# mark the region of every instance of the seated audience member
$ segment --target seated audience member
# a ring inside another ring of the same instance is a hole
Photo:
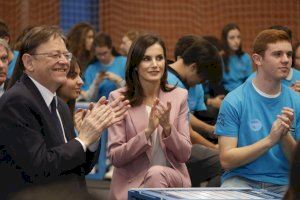
[[[292,61],[292,50],[291,39],[285,31],[268,29],[260,32],[254,41],[252,58],[257,67],[257,75],[252,80],[248,81],[227,95],[222,103],[216,126],[216,133],[219,137],[220,155],[221,164],[226,171],[222,178],[222,187],[237,187],[260,188],[283,195],[287,188],[288,180],[289,164],[291,157],[296,145],[296,140],[299,139],[300,127],[300,118],[298,114],[300,110],[299,94],[297,94],[281,83],[281,80],[287,77]]]
[[[295,69],[300,70],[300,42],[299,42],[295,44],[293,50],[293,63],[292,67]]]
[[[11,77],[12,76],[13,72],[17,59],[19,55],[19,50],[21,46],[22,42],[23,39],[26,34],[29,30],[33,28],[33,26],[26,26],[28,27],[24,28],[20,35],[18,36],[14,44],[14,52],[13,50],[14,55],[14,59],[10,62],[8,73],[8,77]]]
[[[300,198],[300,158],[300,143],[298,140],[298,143],[294,153],[293,159],[291,163],[290,178],[289,187],[283,199],[286,200],[299,200]]]
[[[11,51],[11,49],[9,50],[8,59],[9,63],[7,71],[7,77],[10,78],[12,74],[14,68],[18,55],[18,51]],[[0,38],[5,40],[9,45],[10,43],[11,38],[9,28],[5,22],[1,20],[0,21]]]
[[[207,83],[203,85],[205,96],[205,105],[206,103],[207,110],[203,111],[196,111],[194,114],[196,117],[205,122],[212,125],[215,125],[220,106],[225,95],[227,93],[222,83],[222,81],[215,83]],[[217,38],[214,36],[203,36],[204,39],[208,41],[219,50],[219,54],[222,57],[224,53],[224,48],[221,41]]]
[[[120,46],[120,51],[122,55],[127,56],[127,55],[132,44],[135,39],[139,36],[139,32],[132,30],[130,31],[128,31],[122,38],[122,40]]]
[[[0,199],[12,198],[25,191],[29,199],[40,199],[44,195],[40,193],[38,198],[34,192],[38,188],[42,188],[46,193],[51,188],[64,185],[68,189],[84,193],[86,189],[84,177],[92,168],[98,157],[97,144],[104,129],[121,119],[114,111],[120,108],[126,109],[126,103],[122,102],[122,97],[108,105],[104,105],[99,102],[83,117],[78,136],[75,136],[72,118],[66,104],[56,96],[57,89],[65,82],[72,55],[66,48],[63,33],[57,27],[41,26],[32,28],[24,37],[15,69],[9,84],[10,88],[0,99],[0,165]]]
[[[0,39],[0,97],[2,96],[6,89],[8,80],[7,77],[8,60],[8,56],[10,51],[7,43],[4,39]]]
[[[108,97],[110,92],[120,87],[125,85],[125,72],[126,58],[117,54],[113,46],[112,40],[110,36],[106,33],[99,33],[95,38],[93,45],[93,50],[97,60],[96,62],[89,65],[84,74],[84,85],[82,86],[81,97],[82,98],[87,101],[96,101],[102,96]],[[104,178],[106,172],[109,167],[109,164],[106,164],[107,156],[107,152],[106,148],[107,144],[107,131],[106,129],[102,136],[101,141],[101,145],[100,160],[103,160],[102,165],[98,166],[99,176],[101,179]]]
[[[82,109],[78,109],[75,113],[75,108],[76,100],[80,94],[81,87],[83,83],[81,76],[81,70],[77,61],[75,57],[72,57],[72,59],[70,63],[70,69],[67,75],[67,80],[59,87],[57,91],[57,95],[67,104],[70,110],[74,123],[77,132],[80,132],[80,128],[82,123],[83,115],[85,115],[86,110]],[[114,117],[122,117],[124,112],[126,111],[127,106],[129,102],[128,100],[127,100],[123,102],[124,104],[124,110],[123,108],[122,110],[120,106],[120,110],[116,109],[114,111],[116,116]],[[103,97],[100,101],[101,104],[107,104],[107,100]]]
[[[78,63],[81,67],[82,68],[82,72],[84,75],[86,69],[93,58],[93,53],[92,46],[94,39],[95,35],[95,31],[92,25],[83,22],[81,23],[75,24],[68,33],[67,36],[67,47],[72,54],[76,57]]]
[[[224,60],[223,82],[224,88],[229,92],[241,85],[248,77],[252,72],[252,62],[250,56],[242,50],[242,44],[240,28],[234,23],[230,23],[225,26],[222,31],[222,42],[224,47],[223,62]]]
[[[108,97],[110,92],[124,85],[126,58],[122,56],[118,56],[115,51],[113,47],[111,38],[108,34],[104,33],[100,33],[95,39],[93,45],[93,50],[97,60],[95,63],[89,65],[84,74],[84,83],[81,94],[85,100],[90,101],[98,100],[100,96]]]
[[[126,68],[126,87],[113,91],[110,95],[110,101],[124,95],[130,102],[131,107],[127,112],[126,118],[109,128],[108,152],[112,163],[115,167],[110,188],[110,199],[127,199],[128,189],[141,187],[150,188],[156,187],[160,188],[175,187],[190,187],[191,183],[187,169],[184,163],[189,159],[191,150],[191,144],[189,135],[188,116],[187,91],[181,88],[173,87],[167,84],[166,53],[164,42],[158,37],[153,35],[148,34],[139,37],[132,45],[129,52]]]
[[[217,150],[218,146],[211,142],[205,138],[209,133],[214,131],[214,127],[198,119],[194,116],[194,112],[200,110],[207,110],[204,101],[204,93],[201,83],[210,78],[211,77],[205,76],[199,77],[195,82],[191,83],[187,80],[190,76],[201,76],[189,65],[194,65],[195,68],[205,68],[208,61],[220,68],[219,69],[221,75],[221,65],[220,58],[216,49],[206,41],[197,36],[191,35],[180,37],[176,44],[174,53],[176,61],[168,66],[168,82],[173,85],[184,88],[188,90],[188,99],[190,115],[190,135],[193,146],[192,147],[192,153],[187,165],[190,175],[193,187],[199,187],[201,182],[203,182],[209,179],[208,186],[220,186],[220,176],[222,172],[219,160],[219,154]],[[208,128],[212,129],[207,131]],[[204,50],[208,48],[208,51]]]
[[[291,83],[291,88],[295,91],[300,92],[300,42],[298,43],[296,43],[293,49],[293,64],[289,76],[288,76],[286,82],[284,79],[284,82]],[[289,80],[288,78],[289,77]]]
[[[300,71],[295,68],[294,66],[296,54],[295,55],[295,50],[293,50],[293,54],[292,59],[293,60],[292,64],[292,68],[289,69],[289,73],[287,77],[284,79],[282,81],[283,84],[289,87],[295,91],[300,93]],[[270,29],[281,30],[286,32],[292,40],[292,32],[289,28],[284,26],[277,25],[269,28]],[[256,72],[255,72],[251,74],[251,75],[248,79],[248,80],[252,80],[256,75]]]

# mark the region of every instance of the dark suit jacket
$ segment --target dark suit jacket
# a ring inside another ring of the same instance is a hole
[[[65,143],[62,136],[58,135],[48,108],[42,96],[34,84],[27,75],[23,75],[17,83],[3,95],[0,101],[0,198],[9,192],[14,193],[29,186],[52,185],[57,182],[60,184],[65,181],[67,186],[76,190],[85,187],[84,175],[88,173],[96,162],[98,157],[99,151],[94,153],[88,151],[85,153],[80,143],[74,139],[74,128],[70,112],[67,106],[62,100],[58,99],[58,108],[64,127],[65,134],[68,141],[69,142]]]

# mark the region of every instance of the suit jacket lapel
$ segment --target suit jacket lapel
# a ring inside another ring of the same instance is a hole
[[[142,105],[134,107],[128,111],[128,113],[131,119],[131,121],[135,129],[136,133],[137,134],[143,131],[148,125],[148,120],[149,120],[147,112],[146,107],[143,103]],[[147,150],[146,153],[148,157],[149,161],[151,157],[151,151],[149,150]]]
[[[50,111],[44,99],[39,91],[30,78],[25,74],[23,74],[20,79],[20,80],[29,90],[37,101],[38,102],[38,106],[41,108],[42,112],[46,119],[46,123],[48,123],[48,127],[50,130],[52,135],[53,132],[54,133],[56,134],[53,134],[59,142],[60,143],[65,143],[63,139],[63,136],[58,135],[57,132],[58,132],[54,126],[51,125],[55,123],[53,120],[51,116]]]

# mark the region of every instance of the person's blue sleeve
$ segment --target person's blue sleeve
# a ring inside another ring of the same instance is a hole
[[[217,120],[215,132],[218,135],[233,137],[238,137],[239,125],[239,118],[240,118],[238,110],[236,108],[239,106],[233,106],[232,104],[225,100],[223,100],[219,113]]]
[[[195,108],[192,110],[199,111],[207,110],[207,108],[204,101],[204,92],[202,84],[197,84],[193,90],[190,92],[192,92],[195,103]]]
[[[122,68],[121,75],[122,79],[125,79],[126,67],[126,60],[128,60],[124,57],[122,57],[121,66],[120,67]]]

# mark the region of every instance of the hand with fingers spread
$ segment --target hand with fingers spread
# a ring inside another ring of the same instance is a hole
[[[111,120],[113,119],[114,115],[109,106],[105,105],[100,105],[102,104],[97,103],[92,110],[87,110],[87,112],[83,120],[81,125],[80,130],[78,137],[87,147],[97,141],[98,141],[101,135],[102,131],[108,127]]]
[[[79,133],[81,128],[82,122],[87,112],[87,110],[92,110],[94,106],[94,103],[90,103],[88,109],[79,109],[75,112],[74,117],[74,121],[76,130],[77,130]],[[98,100],[98,103],[101,105],[106,105],[108,101],[107,101],[105,97],[104,96],[102,97]]]
[[[156,115],[156,105],[158,104],[158,100],[157,98],[154,102],[153,107],[152,105],[149,117],[148,125],[146,129],[145,130],[146,137],[149,138],[154,131],[158,126],[159,124],[159,120]]]
[[[156,115],[159,121],[159,123],[162,127],[164,131],[165,136],[169,136],[171,131],[170,122],[169,122],[171,107],[171,103],[168,101],[166,106],[161,102],[157,98],[158,103],[156,105]]]
[[[110,122],[109,126],[124,119],[126,112],[130,107],[129,102],[127,99],[126,101],[124,96],[121,96],[119,97],[108,104],[113,112],[114,113],[114,117],[113,118]]]

